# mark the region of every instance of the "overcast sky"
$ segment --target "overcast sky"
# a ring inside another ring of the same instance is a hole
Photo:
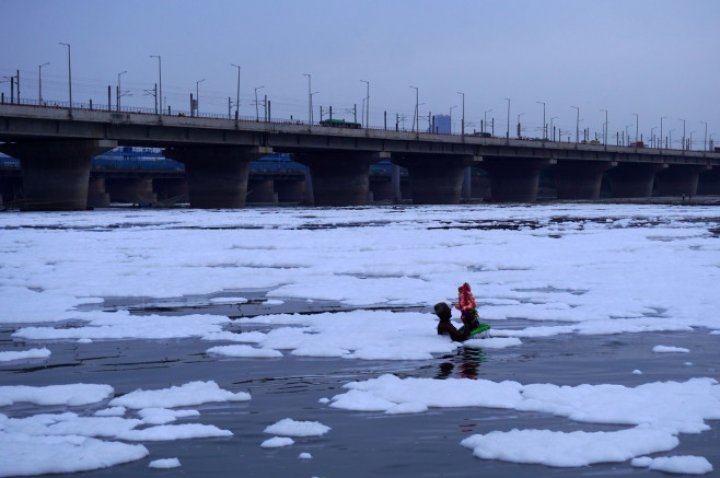
[[[664,115],[664,134],[674,128],[673,139],[682,137],[682,117],[701,148],[706,121],[715,140],[720,141],[720,0],[434,0],[234,0],[54,0],[3,0],[0,4],[0,76],[12,75],[20,68],[22,96],[35,99],[38,94],[38,65],[50,61],[43,69],[43,96],[47,99],[67,100],[67,50],[57,42],[72,44],[73,100],[106,103],[107,84],[116,85],[118,72],[128,70],[121,81],[134,96],[123,98],[124,105],[152,106],[152,98],[142,94],[157,81],[158,63],[151,55],[162,55],[163,94],[173,109],[188,109],[189,95],[200,84],[200,112],[227,112],[227,98],[235,95],[237,71],[230,63],[241,64],[241,115],[254,115],[254,87],[271,99],[273,117],[307,118],[307,79],[302,73],[311,73],[315,105],[333,106],[336,116],[345,116],[354,103],[360,106],[366,91],[362,80],[370,81],[371,122],[381,126],[385,109],[392,119],[396,113],[406,114],[410,123],[415,105],[415,92],[410,85],[419,87],[420,113],[447,113],[466,96],[466,123],[477,129],[485,111],[496,120],[496,134],[506,133],[507,97],[511,98],[511,124],[519,113],[527,136],[540,136],[543,100],[547,107],[546,121],[556,116],[555,124],[575,133],[575,106],[580,107],[581,127],[600,132],[608,109],[610,133],[635,129],[635,113],[639,114],[640,131],[647,136]],[[0,90],[9,95],[9,82],[3,82]],[[460,107],[452,113],[458,120]]]

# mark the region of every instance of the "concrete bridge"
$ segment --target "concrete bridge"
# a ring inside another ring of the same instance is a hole
[[[407,170],[412,201],[417,204],[457,203],[470,195],[472,168],[481,168],[489,178],[491,200],[532,202],[537,199],[540,171],[552,170],[558,197],[564,199],[591,199],[599,197],[602,180],[607,177],[614,197],[648,197],[656,190],[662,195],[696,195],[701,177],[707,193],[720,194],[720,153],[483,137],[467,135],[447,135],[378,129],[344,129],[282,121],[263,122],[216,118],[206,118],[0,103],[0,150],[20,160],[25,198],[23,208],[29,210],[78,210],[87,208],[91,157],[119,145],[164,147],[166,156],[184,163],[191,206],[202,208],[236,208],[245,206],[248,193],[249,163],[273,151],[291,153],[296,161],[309,167],[308,186],[317,205],[362,205],[368,202],[370,194],[370,165],[382,159],[388,159]],[[399,166],[388,181],[391,193],[397,200],[400,196]]]

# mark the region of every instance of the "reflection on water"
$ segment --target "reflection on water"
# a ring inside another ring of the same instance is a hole
[[[452,356],[446,356],[451,360],[443,362],[439,365],[435,379],[445,379],[452,375],[454,370],[460,376],[464,378],[477,379],[480,364],[487,360],[486,354],[482,349],[474,348],[462,347]]]

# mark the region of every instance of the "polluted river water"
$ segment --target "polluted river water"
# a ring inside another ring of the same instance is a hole
[[[7,452],[0,457],[0,477],[87,470],[85,476],[138,476],[166,467],[190,476],[435,476],[632,476],[649,472],[711,473],[720,463],[720,388],[717,381],[720,300],[715,292],[720,274],[719,212],[713,207],[565,204],[541,206],[458,206],[312,209],[251,209],[239,211],[97,211],[90,213],[0,214],[0,441]],[[494,326],[489,335],[460,345],[436,334],[432,304],[456,300],[456,289],[465,280],[473,286],[481,318]]]

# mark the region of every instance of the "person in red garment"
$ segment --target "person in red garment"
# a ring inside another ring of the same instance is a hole
[[[445,302],[438,303],[434,306],[434,310],[439,319],[436,332],[440,335],[448,335],[454,341],[463,342],[472,336],[488,330],[491,326],[479,323],[479,318],[476,307],[476,303],[470,287],[468,283],[465,283],[458,288],[458,303],[453,305],[461,312],[461,318],[463,325],[459,330],[451,323],[452,312],[449,306]]]

